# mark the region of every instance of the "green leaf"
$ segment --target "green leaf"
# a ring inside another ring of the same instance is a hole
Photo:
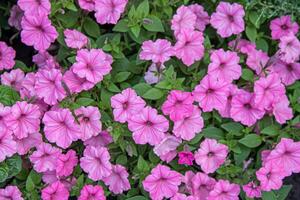
[[[259,17],[258,13],[254,11],[251,11],[249,14],[249,18],[252,24],[255,25],[256,28],[259,28],[260,24]]]
[[[241,152],[240,153],[236,153],[234,154],[234,158],[236,165],[240,165],[243,164],[243,163],[248,157],[250,155],[251,149],[243,145],[239,144],[238,145],[239,147]]]
[[[9,176],[8,172],[9,170],[8,166],[5,162],[1,162],[3,163],[0,163],[0,183],[4,182],[8,177]]]
[[[121,155],[117,157],[116,162],[117,164],[126,165],[127,163],[127,156],[125,155]]]
[[[189,143],[189,144],[194,145],[199,143],[203,136],[203,134],[197,134]]]
[[[22,160],[20,156],[18,155],[14,155],[14,156],[9,158],[5,161],[9,169],[8,174],[8,178],[10,178],[17,175],[18,174],[19,174],[22,169]]]
[[[25,186],[27,191],[29,191],[29,192],[34,190],[35,189],[35,185],[31,177],[32,176],[28,176],[27,180],[26,181],[26,185]]]
[[[251,69],[244,68],[242,71],[242,76],[241,76],[244,80],[253,82],[254,78],[254,74],[253,71],[249,70]]]
[[[81,106],[89,106],[95,104],[95,101],[93,99],[84,97],[80,97],[82,98],[78,98],[76,101],[76,105],[77,104]]]
[[[163,32],[165,31],[163,25],[161,21],[158,17],[154,16],[149,16],[148,18],[144,19],[144,21],[143,25],[146,30],[154,32]]]
[[[83,27],[83,28],[88,35],[92,37],[97,38],[100,36],[100,30],[99,26],[95,21],[88,17],[84,20]]]
[[[268,52],[269,48],[268,44],[266,40],[262,38],[261,38],[257,40],[256,43],[256,47],[259,49],[265,51],[263,52]]]
[[[147,200],[149,199],[143,196],[135,196],[133,197],[125,199],[128,200]]]
[[[240,143],[250,148],[254,148],[259,146],[262,142],[261,137],[255,134],[250,134],[248,135],[247,135],[243,138],[239,140]]]
[[[222,124],[221,127],[227,131],[227,132],[232,133],[239,135],[243,129],[244,127],[239,123],[234,122],[230,122],[228,123]]]
[[[261,132],[263,134],[271,136],[275,136],[279,134],[280,133],[279,130],[280,127],[279,127],[275,125],[270,125],[272,126],[269,126],[263,129]]]
[[[130,28],[130,29],[133,34],[136,38],[138,38],[140,33],[141,29],[139,25],[136,25]]]
[[[275,193],[272,191],[268,192],[262,192],[262,200],[277,200]]]
[[[205,137],[207,138],[211,138],[219,140],[220,139],[224,139],[224,134],[222,130],[223,129],[221,129],[214,127],[209,127],[204,129],[203,129],[201,133],[204,134]]]
[[[117,86],[113,83],[111,83],[109,84],[107,89],[111,92],[116,92],[117,93],[122,91],[117,87],[119,86]]]
[[[59,14],[57,15],[57,19],[58,19],[62,22],[65,27],[63,28],[70,28],[74,26],[76,24],[79,17],[79,12],[69,11],[68,11],[64,14]]]
[[[275,191],[275,192],[277,196],[277,200],[285,200],[289,193],[292,188],[292,185],[283,185],[279,190]]]
[[[15,90],[10,87],[2,85],[0,85],[0,103],[1,103],[7,106],[10,106],[14,104],[18,101],[20,100],[20,96],[19,95]]]
[[[126,19],[122,19],[114,26],[113,31],[118,32],[127,32],[129,31],[128,24],[128,20]]]
[[[139,156],[137,165],[137,169],[141,172],[146,172],[150,170],[148,169],[150,169],[148,164],[147,161],[146,162],[142,156]]]
[[[156,100],[162,98],[164,94],[160,89],[154,88],[152,88],[146,92],[142,95],[143,98],[151,100]]]
[[[148,0],[144,0],[137,8],[136,13],[135,13],[138,18],[142,18],[147,16],[149,13],[149,4]]]
[[[143,94],[144,94],[152,88],[149,84],[144,83],[140,83],[138,84],[133,86],[133,88],[137,93],[139,96],[143,96]]]
[[[255,42],[257,35],[257,31],[255,27],[250,25],[251,26],[247,26],[246,29],[246,34],[250,41]]]
[[[131,72],[120,72],[116,74],[113,80],[115,81],[113,82],[119,83],[124,81],[128,79],[131,74]]]

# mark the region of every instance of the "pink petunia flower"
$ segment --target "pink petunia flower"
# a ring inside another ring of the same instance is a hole
[[[12,69],[14,67],[15,63],[15,58],[16,54],[15,50],[11,47],[7,46],[8,45],[4,42],[0,41],[0,70],[7,69]]]
[[[51,171],[55,169],[56,168],[56,164],[57,158],[61,153],[60,149],[54,147],[47,143],[43,143],[38,146],[37,145],[37,150],[33,152],[33,154],[28,157],[33,165],[34,170],[40,173],[42,172]]]
[[[280,59],[287,63],[293,63],[299,60],[300,54],[300,42],[296,36],[292,34],[289,34],[289,35],[281,37],[280,40],[279,45]]]
[[[78,75],[81,78],[85,78],[89,81],[95,84],[103,80],[103,77],[108,74],[111,70],[112,58],[109,54],[107,54],[100,49],[92,49],[90,50],[84,49],[77,51],[76,60],[72,67],[74,73]]]
[[[177,37],[177,41],[174,47],[176,57],[182,60],[183,63],[188,66],[192,65],[195,62],[201,60],[204,55],[204,49],[203,42],[204,40],[203,33],[198,31],[192,31],[184,29],[179,33]]]
[[[269,60],[267,53],[266,53],[261,50],[252,50],[248,55],[246,62],[247,66],[251,69],[255,71],[257,75],[261,75],[262,73],[266,66]]]
[[[56,31],[55,27],[51,25],[51,21],[49,20],[47,15],[43,14],[35,14],[31,15],[25,15],[22,19],[21,24],[22,28],[21,35],[21,41],[25,44],[29,46],[33,46],[36,50],[40,51],[44,51],[48,49],[50,47],[51,43],[55,41],[58,36],[58,32]],[[31,0],[34,1],[36,0]]]
[[[47,15],[50,13],[51,9],[51,4],[49,0],[18,0],[18,6],[24,11],[26,16],[29,16],[37,13],[39,14],[43,14]]]
[[[86,185],[81,189],[80,193],[80,197],[79,195],[78,200],[89,200],[93,199],[98,200],[106,200],[106,198],[104,194],[103,188],[99,185],[94,185],[96,186],[90,185]]]
[[[16,69],[14,70],[9,71],[11,72],[6,72],[1,75],[1,83],[4,85],[10,86],[11,87],[18,91],[22,88],[22,82],[24,78],[24,72],[20,69]]]
[[[31,73],[27,73],[25,77],[23,79],[21,83],[20,94],[22,99],[29,99],[36,96],[36,92],[34,88],[35,82],[36,82],[35,73],[33,72],[29,72]]]
[[[66,93],[63,87],[61,82],[62,80],[62,75],[60,71],[56,69],[53,69],[49,70],[39,70],[36,74],[36,80],[35,89],[38,97],[43,99],[46,104],[50,105],[54,105],[66,97]]]
[[[192,164],[193,166],[193,162],[195,159],[193,153],[189,151],[181,151],[183,152],[179,152],[178,155],[179,159],[178,160],[178,164],[191,166]]]
[[[168,135],[162,139],[158,144],[156,144],[153,150],[155,154],[159,156],[161,159],[162,160],[167,161],[167,162],[172,160],[176,157],[177,153],[176,149],[182,142],[182,140],[172,135]]]
[[[266,191],[277,190],[282,187],[282,179],[284,178],[286,171],[279,166],[274,165],[276,164],[270,163],[262,167],[257,171],[256,172],[256,176],[257,178],[260,182],[260,186],[262,191]]]
[[[76,30],[74,30],[66,29],[64,32],[65,37],[65,41],[68,47],[76,49],[80,49],[87,45],[88,43],[88,38],[82,33]]]
[[[221,116],[225,118],[227,118],[231,117],[230,113],[231,107],[231,102],[233,97],[237,94],[239,90],[237,86],[232,84],[228,87],[230,87],[229,93],[227,97],[227,101],[223,108],[219,110],[218,111]]]
[[[74,168],[77,164],[78,163],[78,159],[74,150],[70,150],[65,154],[60,154],[57,159],[56,168],[56,174],[59,176],[68,176],[72,174]]]
[[[63,76],[63,80],[69,89],[71,93],[78,93],[84,90],[85,91],[86,91],[94,87],[95,85],[95,84],[89,81],[85,78],[81,78],[76,74],[73,72],[72,67],[71,69],[65,72]]]
[[[287,86],[292,84],[296,81],[300,79],[300,63],[286,63],[280,60],[279,60],[273,64],[272,72],[274,72],[278,74],[283,84],[284,84]]]
[[[56,69],[60,69],[59,63],[56,61],[55,57],[54,57],[46,51],[42,51],[44,52],[39,52],[35,55],[32,57],[32,61],[41,69],[43,69],[50,70],[54,68]]]
[[[176,13],[173,17],[171,23],[171,28],[174,32],[174,34],[176,37],[177,39],[178,34],[182,32],[184,30],[188,31],[186,32],[193,31],[195,28],[197,17],[197,16],[189,7],[182,5],[177,9]]]
[[[209,24],[210,18],[208,14],[201,5],[197,4],[193,4],[188,6],[188,8],[197,16],[195,26],[196,29],[200,31],[204,31],[207,24]]]
[[[129,130],[133,132],[132,136],[136,144],[144,144],[149,143],[150,145],[154,145],[159,144],[164,137],[169,128],[169,123],[167,119],[163,116],[162,115],[158,115],[157,110],[150,107],[144,107],[140,112],[135,114],[136,115],[132,115],[128,121],[128,126]]]
[[[235,96],[233,96],[231,106],[230,115],[233,120],[237,122],[241,122],[243,124],[247,126],[251,126],[255,124],[257,120],[261,119],[264,115],[265,111],[262,109],[257,108],[254,103],[254,95],[248,92],[243,90],[239,90]]]
[[[193,171],[189,170],[190,171],[186,171],[184,177],[183,176],[182,181],[185,185],[185,187],[183,188],[186,192],[187,190],[187,193],[192,194],[192,180],[195,175],[195,173]],[[197,180],[196,182],[198,182]]]
[[[196,197],[192,196],[188,196],[184,194],[178,193],[176,193],[175,196],[174,196],[169,200],[198,200]]]
[[[117,24],[118,20],[120,19],[121,15],[125,10],[125,8],[128,2],[128,0],[96,0],[95,3],[95,12],[96,10],[95,16],[98,23],[103,24]]]
[[[51,184],[57,181],[59,181],[70,191],[72,187],[76,185],[77,179],[74,177],[61,177],[57,176],[56,171],[54,170],[52,171],[47,171],[43,173],[42,177],[42,181],[47,184]]]
[[[17,148],[16,143],[13,139],[12,133],[8,131],[4,131],[3,127],[0,126],[0,162],[4,161],[7,158],[5,157],[10,157],[14,155],[17,151]]]
[[[40,127],[40,120],[41,114],[38,106],[33,104],[28,104],[28,103],[24,101],[22,102],[18,102],[11,107],[11,112],[7,117],[5,120],[6,124],[8,127],[18,139],[21,139],[27,137],[29,133],[34,133],[39,131]]]
[[[174,121],[182,120],[186,117],[188,117],[192,115],[194,108],[193,103],[194,99],[191,93],[178,90],[172,90],[169,94],[166,101],[164,102],[162,106],[162,110],[165,115],[169,115],[171,120]]]
[[[132,89],[128,88],[124,90],[119,94],[117,94],[111,97],[111,106],[113,109],[114,120],[123,123],[127,122],[131,116],[132,116],[141,112],[140,111],[144,108],[146,104],[145,102],[141,97],[137,96],[136,92]]]
[[[200,199],[206,199],[211,191],[213,190],[216,183],[216,181],[212,178],[210,177],[206,174],[199,172],[192,177],[191,182],[192,191],[192,195]]]
[[[165,162],[168,163],[169,163],[176,158],[177,154],[177,151],[175,150],[171,151],[170,151],[165,154],[161,155],[160,154],[160,159]]]
[[[153,199],[157,200],[161,200],[165,197],[166,198],[170,198],[174,196],[177,193],[179,185],[181,184],[182,179],[182,175],[176,171],[172,171],[169,167],[159,164],[154,168],[152,169],[151,174],[147,176],[145,180],[143,182],[143,186],[146,191],[150,193],[150,197]]]
[[[208,66],[208,74],[223,79],[223,80],[231,82],[231,81],[239,79],[242,73],[242,69],[240,65],[239,64],[239,60],[240,60],[236,52],[226,51],[222,50],[224,49],[220,49],[218,50],[214,50],[211,54],[210,58],[211,62]]]
[[[241,53],[249,55],[247,54],[249,54],[254,50],[256,50],[256,46],[255,43],[253,43],[247,40],[243,39],[237,39],[230,41],[228,44],[229,47],[235,51],[241,52]]]
[[[60,147],[64,148],[65,149],[69,147],[73,141],[75,141],[79,138],[81,134],[79,125],[76,123],[74,118],[70,110],[68,109],[58,109],[60,110],[53,111],[49,111],[45,113],[43,118],[44,128],[45,135],[48,140],[55,143]]]
[[[121,194],[125,191],[129,190],[131,188],[128,178],[129,175],[125,167],[122,166],[117,164],[117,165],[112,166],[112,170],[110,175],[107,177],[103,178],[105,185],[109,186],[109,189],[112,193],[117,194]]]
[[[194,92],[193,90],[193,94],[195,101],[199,102],[199,106],[203,109],[204,112],[209,112],[213,110],[213,109],[222,110],[226,104],[229,93],[230,86],[230,82],[226,81],[222,79],[218,79],[216,76],[210,75],[206,75],[201,81],[199,85],[196,86]]]
[[[67,188],[64,185],[64,184],[59,181],[57,181],[47,186],[46,188],[42,189],[41,194],[42,192],[41,196],[42,200],[68,200],[69,196],[69,192]]]
[[[108,131],[102,131],[96,136],[94,136],[89,139],[84,141],[84,145],[87,146],[93,146],[97,148],[104,147],[105,147],[109,144],[113,142],[113,138],[112,137],[109,133]]]
[[[285,96],[285,88],[280,79],[278,75],[274,73],[273,73],[271,74],[270,74],[266,77],[262,77],[254,83],[254,102],[256,107],[258,108],[265,109],[269,108],[272,104],[272,103],[277,102],[284,94]]]
[[[270,24],[272,39],[277,40],[284,36],[286,36],[290,34],[291,33],[295,35],[297,34],[299,28],[297,23],[296,22],[292,22],[291,17],[292,16],[287,15],[286,16],[282,16],[272,20]]]
[[[24,138],[20,139],[19,139],[16,137],[14,137],[14,139],[16,143],[17,148],[17,152],[19,155],[23,155],[27,154],[30,149],[34,147],[36,147],[43,142],[42,137],[43,136],[39,133],[38,132],[34,133],[28,133],[28,136]]]
[[[84,155],[80,159],[80,165],[83,170],[87,173],[89,178],[95,181],[101,180],[105,177],[109,176],[111,174],[112,170],[112,166],[109,160],[110,160],[110,156],[108,150],[104,147],[96,148],[92,146],[87,146],[84,151]]]
[[[95,10],[95,1],[97,0],[78,0],[78,1],[80,8],[84,9],[85,10],[90,12]]]
[[[207,200],[239,200],[240,187],[236,184],[232,184],[228,181],[226,180],[219,180],[215,185],[213,190],[210,192],[208,198],[207,196]]]
[[[163,78],[163,74],[162,74],[165,68],[166,67],[162,64],[157,63],[156,65],[156,63],[152,63],[145,74],[144,79],[146,83],[150,84],[154,84],[160,82]]]
[[[289,101],[286,96],[287,95],[283,95],[277,102],[273,102],[272,107],[272,112],[275,117],[276,121],[281,124],[287,123],[285,122],[293,118],[293,112],[292,108],[289,107]]]
[[[174,51],[172,45],[171,47],[171,42],[167,41],[169,40],[162,39],[158,39],[155,41],[150,41],[152,40],[144,41],[142,45],[142,50],[139,55],[140,59],[145,60],[150,60],[154,63],[157,63],[162,64],[170,59],[170,57],[174,55]]]
[[[195,160],[198,165],[201,166],[202,171],[203,171],[207,174],[215,172],[225,161],[228,153],[228,148],[226,145],[218,143],[215,139],[205,139],[200,145],[200,147],[194,156],[195,156]]]
[[[10,131],[6,123],[6,122],[5,118],[6,119],[9,114],[10,116],[10,111],[11,107],[7,106],[4,106],[1,102],[0,104],[0,124],[1,132],[6,132]]]
[[[246,194],[247,197],[250,198],[261,198],[262,195],[261,192],[260,186],[257,186],[254,182],[250,182],[247,184],[242,186],[243,190]]]
[[[0,199],[3,200],[23,200],[21,191],[19,190],[17,186],[15,186],[9,185],[2,189],[0,189]]]
[[[81,133],[80,138],[80,139],[84,141],[94,136],[96,136],[101,132],[102,128],[101,120],[101,115],[97,107],[89,106],[87,107],[81,107],[75,110],[75,114],[77,115],[80,126]]]
[[[18,30],[21,30],[21,21],[24,15],[24,13],[22,9],[17,5],[14,5],[10,10],[10,16],[8,20],[8,24],[12,27],[14,27]]]
[[[211,19],[210,22],[212,26],[216,29],[217,29],[217,32],[221,37],[226,38],[234,34],[238,34],[245,30],[245,26],[243,18],[245,15],[245,13],[242,5],[235,3],[231,4],[227,2],[220,2],[216,8],[216,12],[211,15]]]
[[[200,133],[204,125],[204,121],[201,115],[201,111],[197,106],[193,106],[193,111],[191,115],[180,120],[174,122],[173,132],[176,136],[188,141],[192,140],[198,132],[199,133]]]

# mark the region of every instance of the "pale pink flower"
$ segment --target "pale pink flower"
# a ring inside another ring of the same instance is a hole
[[[31,72],[29,73],[27,73],[25,77],[23,79],[21,83],[20,94],[22,99],[29,99],[36,96],[36,93],[34,87],[36,81],[35,74],[36,73]]]
[[[256,50],[256,46],[255,43],[253,43],[247,40],[243,39],[237,39],[230,41],[228,44],[229,47],[235,51],[237,50],[242,53],[247,55],[251,53],[254,50]]]
[[[60,154],[57,159],[56,168],[56,174],[59,176],[67,176],[71,175],[73,171],[75,166],[76,166],[78,162],[78,157],[77,159],[76,153],[74,150],[70,150],[65,154]]]
[[[66,97],[66,93],[63,87],[61,82],[62,80],[62,75],[60,71],[56,69],[53,69],[49,70],[39,70],[36,74],[36,80],[35,89],[38,97],[43,99],[46,104],[50,105],[54,105]]]
[[[286,85],[287,86],[292,84],[296,81],[300,79],[300,63],[286,63],[280,60],[278,60],[278,61],[274,63],[272,70],[274,72],[278,74],[281,79],[282,83]]]
[[[141,48],[142,48],[142,50],[139,55],[140,59],[143,60],[151,60],[153,63],[157,63],[162,64],[170,59],[170,57],[174,55],[174,51],[172,45],[171,47],[171,42],[167,41],[169,40],[161,39],[157,39],[156,41],[152,41],[150,40],[144,41]]]
[[[264,115],[265,111],[262,109],[257,108],[254,103],[254,96],[253,94],[243,90],[239,90],[235,96],[233,96],[231,106],[230,115],[233,120],[237,122],[241,122],[243,124],[247,126],[251,126],[255,124],[257,120],[261,119]]]
[[[192,195],[200,199],[206,199],[211,191],[213,190],[216,183],[216,181],[212,178],[210,177],[206,174],[199,172],[192,177],[191,182]]]
[[[32,57],[32,61],[41,69],[43,69],[50,70],[54,68],[58,69],[60,68],[59,64],[54,57],[47,52],[48,51],[42,51],[44,52],[39,52],[35,55]]]
[[[59,181],[57,181],[49,185],[41,191],[41,196],[42,200],[68,200],[69,198],[69,193],[68,189],[64,186],[64,184]]]
[[[112,137],[109,133],[108,131],[102,131],[96,136],[94,136],[89,139],[84,141],[84,145],[87,146],[93,146],[97,148],[104,147],[105,147],[109,144],[113,142],[113,138]]]
[[[1,132],[6,132],[10,131],[6,123],[6,120],[4,119],[6,119],[9,114],[10,116],[10,111],[11,107],[5,106],[1,103],[0,104],[0,124]]]
[[[274,165],[276,164],[269,163],[262,167],[257,171],[256,172],[256,176],[257,178],[260,182],[260,186],[262,191],[266,191],[277,190],[281,188],[282,184],[282,179],[284,178],[286,171],[279,166]]]
[[[170,119],[173,121],[183,120],[183,119],[192,115],[193,113],[194,108],[193,103],[194,99],[191,93],[178,90],[172,90],[169,94],[166,101],[164,102],[162,106],[162,110],[165,115],[169,115]]]
[[[79,195],[78,200],[93,200],[91,199],[100,200],[105,200],[106,198],[104,194],[103,188],[99,185],[94,185],[96,186],[90,185],[86,185],[81,189],[80,193],[80,197]]]
[[[85,78],[89,81],[95,84],[103,80],[103,77],[108,74],[111,70],[112,58],[109,54],[107,54],[100,49],[92,49],[90,50],[84,49],[77,51],[76,60],[72,67],[74,73],[78,75],[81,78]]]
[[[188,6],[188,8],[197,16],[195,26],[196,29],[200,31],[204,31],[207,24],[209,24],[210,18],[208,14],[201,5],[197,4],[193,4]]]
[[[217,29],[217,33],[222,37],[225,38],[230,36],[234,34],[238,34],[244,31],[245,26],[243,18],[245,15],[245,13],[242,5],[235,3],[231,4],[227,2],[220,2],[216,8],[216,12],[211,15],[211,19],[210,22],[212,26],[216,29]]]
[[[229,181],[225,180],[219,180],[215,185],[213,190],[210,192],[208,198],[207,196],[207,200],[239,200],[240,187],[236,184],[231,184]]]
[[[76,185],[77,179],[74,177],[60,177],[57,175],[55,170],[51,171],[47,171],[43,173],[42,177],[42,181],[47,184],[51,184],[57,181],[59,181],[70,191],[72,187]]]
[[[95,3],[95,12],[96,10],[95,16],[98,23],[103,24],[117,24],[118,20],[120,19],[121,15],[125,10],[125,8],[128,2],[128,0],[96,0]]]
[[[178,155],[179,159],[178,160],[178,164],[187,165],[191,166],[192,164],[193,166],[193,162],[195,159],[193,153],[189,151],[181,151],[183,152],[179,152]]]
[[[51,171],[55,169],[56,168],[56,164],[57,158],[61,153],[61,151],[57,148],[50,145],[52,144],[45,143],[41,143],[38,147],[37,145],[37,150],[33,152],[33,154],[28,157],[33,165],[34,170],[40,173],[42,172]]]
[[[198,165],[201,166],[202,171],[203,171],[207,174],[215,172],[225,161],[228,153],[228,148],[226,145],[218,143],[215,139],[208,139],[206,138],[200,145],[200,147],[194,156],[195,156],[195,160]]]
[[[272,106],[272,112],[275,117],[275,118],[278,123],[283,124],[287,122],[285,121],[292,119],[293,117],[293,112],[292,108],[289,107],[289,101],[286,96],[287,95],[283,95],[278,101],[273,103]]]
[[[14,137],[15,142],[16,142],[17,149],[17,153],[20,155],[24,155],[28,153],[28,152],[31,148],[36,147],[43,142],[41,133],[36,132],[34,133],[28,133],[28,136],[24,138],[20,139],[19,139],[16,137]]]
[[[88,44],[88,40],[87,36],[86,36],[82,33],[76,30],[67,29],[64,31],[65,41],[66,45],[71,48],[77,49],[81,49],[82,48]]]
[[[204,121],[201,115],[201,111],[197,106],[193,106],[193,111],[191,115],[180,120],[174,122],[173,132],[176,136],[188,141],[193,139],[197,133],[200,133],[204,125]]]
[[[70,110],[68,109],[60,109],[56,111],[49,111],[45,113],[43,119],[45,136],[50,142],[54,142],[55,143],[60,147],[64,148],[65,149],[69,147],[73,141],[75,141],[79,138],[81,134],[79,125],[76,123],[74,118]]]
[[[280,79],[278,75],[274,73],[273,73],[271,74],[270,74],[266,77],[262,77],[254,83],[254,102],[256,107],[258,108],[265,109],[269,108],[272,104],[272,103],[277,102],[284,94],[285,96],[285,88]]]
[[[231,107],[231,102],[233,97],[237,94],[239,90],[237,86],[232,84],[228,87],[230,87],[228,96],[227,97],[227,101],[223,108],[219,110],[218,111],[221,116],[225,118],[227,118],[231,117],[230,113]]]
[[[96,136],[101,132],[102,128],[101,119],[101,115],[98,108],[97,107],[89,106],[87,107],[81,107],[75,110],[75,115],[76,113],[80,126],[80,130],[81,132],[80,139],[84,141],[94,136]]]
[[[84,172],[88,173],[88,177],[94,181],[102,180],[103,178],[108,176],[110,175],[112,170],[112,166],[109,160],[110,160],[110,156],[108,150],[104,147],[96,148],[92,146],[87,146],[84,151],[84,155],[80,159],[80,165]]]
[[[114,120],[123,123],[127,122],[131,116],[133,116],[136,114],[140,113],[143,108],[144,108],[146,104],[144,100],[138,96],[134,90],[130,88],[127,88],[120,93],[115,95],[111,97],[111,105],[113,109]]]
[[[182,179],[182,175],[176,171],[172,171],[169,167],[159,164],[154,168],[152,169],[151,174],[147,176],[145,180],[143,182],[143,186],[146,191],[150,193],[150,197],[153,199],[157,200],[161,200],[165,197],[166,198],[170,198],[174,196],[177,193],[179,185],[181,184]]]
[[[197,17],[197,16],[189,7],[182,5],[177,9],[176,13],[173,17],[171,23],[171,29],[174,31],[174,35],[177,37],[179,33],[183,31],[184,30],[189,31],[193,31],[195,28]]]
[[[6,72],[1,75],[1,83],[4,85],[10,86],[11,87],[18,91],[22,88],[22,82],[24,78],[24,72],[20,69],[16,69],[14,70],[9,71],[11,72]]]
[[[261,155],[262,165],[264,166],[265,165],[267,161],[267,157],[270,155],[271,151],[272,150],[263,150],[262,152],[261,150]]]
[[[23,200],[22,195],[22,193],[20,191],[17,186],[15,186],[9,185],[4,188],[0,189],[0,199],[3,200]]]
[[[0,41],[0,70],[7,69],[12,69],[14,67],[15,63],[15,58],[16,54],[15,50],[11,47],[7,46],[8,45],[4,42]]]
[[[38,106],[33,104],[28,104],[28,103],[24,101],[22,102],[18,102],[11,107],[11,112],[7,117],[5,120],[6,124],[8,127],[18,139],[21,139],[27,137],[29,133],[34,133],[39,131],[40,127],[40,120],[41,114]]]
[[[296,22],[292,22],[291,17],[292,16],[287,15],[286,16],[282,16],[274,19],[271,21],[270,26],[271,31],[272,39],[276,40],[281,38],[281,37],[289,35],[291,33],[295,35],[297,34],[298,30],[298,25]]]
[[[8,24],[12,27],[14,27],[18,30],[21,30],[21,21],[24,15],[24,13],[22,9],[17,5],[14,5],[10,10],[10,16],[8,20]]]
[[[89,81],[85,78],[81,78],[76,74],[73,72],[72,67],[71,69],[66,71],[63,76],[63,80],[69,89],[71,93],[78,93],[82,91],[86,91],[94,87],[95,84]]]
[[[49,0],[18,0],[18,6],[24,11],[26,16],[28,16],[33,15],[37,13],[39,14],[43,14],[47,15],[50,13],[51,9],[51,4]]]
[[[292,34],[289,34],[289,35],[281,37],[280,40],[279,45],[280,59],[287,63],[293,63],[299,60],[300,54],[300,42],[296,36]]]
[[[195,175],[195,173],[193,171],[189,170],[190,171],[186,171],[184,177],[183,176],[182,181],[185,185],[185,187],[183,189],[187,191],[188,193],[192,194],[192,180]],[[198,182],[197,180],[196,182]]]
[[[177,151],[175,150],[171,151],[170,151],[165,154],[161,155],[160,154],[160,159],[165,162],[168,163],[170,163],[174,158],[175,160],[175,158],[177,155]]]
[[[226,51],[222,49],[218,49],[213,51],[210,56],[211,63],[208,66],[208,71],[207,73],[211,75],[225,80],[231,82],[231,81],[239,79],[242,73],[242,69],[239,63],[240,58],[238,56],[236,52]]]
[[[0,125],[0,162],[4,161],[7,158],[5,157],[10,157],[14,155],[17,151],[17,148],[16,143],[13,139],[12,133],[8,131],[3,131],[3,129]]]
[[[163,78],[163,72],[165,68],[166,67],[162,64],[157,63],[156,65],[156,63],[152,63],[148,69],[146,73],[145,71],[144,79],[146,83],[150,84],[154,84],[160,82]]]
[[[267,54],[261,50],[252,50],[248,55],[246,62],[247,66],[251,69],[255,71],[257,75],[261,75],[265,67],[269,67],[265,65],[268,63],[269,59],[268,55]]]
[[[129,175],[125,167],[122,166],[117,164],[112,166],[112,170],[110,175],[102,179],[104,180],[105,185],[109,186],[109,189],[112,193],[117,194],[121,194],[125,191],[129,190],[131,188],[128,178]]]
[[[168,135],[162,139],[156,146],[155,144],[154,150],[153,148],[154,153],[160,157],[162,157],[162,160],[168,160],[167,156],[168,157],[172,157],[173,153],[175,152],[175,157],[177,154],[176,150],[178,146],[182,143],[182,140],[172,135]],[[174,158],[170,158],[171,160]]]
[[[220,79],[213,75],[207,75],[201,80],[200,84],[196,86],[193,92],[193,94],[195,101],[199,102],[199,106],[201,107],[204,112],[209,112],[213,110],[213,109],[222,110],[226,104],[227,102],[227,98],[229,94],[230,84],[231,86],[230,82]]]
[[[79,6],[83,9],[87,11],[91,11],[90,12],[95,10],[95,1],[97,0],[78,0]]]
[[[34,14],[32,15],[25,15],[22,19],[21,24],[22,28],[21,35],[21,41],[25,44],[29,46],[33,46],[36,50],[40,51],[44,51],[50,47],[51,43],[55,41],[58,36],[58,32],[56,31],[55,27],[51,25],[51,21],[49,20],[47,15],[43,14]],[[34,1],[36,0],[31,0]]]
[[[198,198],[193,196],[188,196],[184,194],[178,193],[169,200],[198,200]]]
[[[201,60],[204,55],[204,49],[203,42],[204,40],[203,33],[198,31],[192,31],[184,29],[179,33],[177,37],[177,41],[174,47],[176,57],[182,60],[183,63],[188,66],[192,65],[195,62]]]
[[[132,136],[136,144],[144,144],[149,143],[150,145],[154,145],[159,144],[164,137],[169,128],[169,123],[167,119],[163,116],[158,114],[156,109],[149,107],[144,107],[140,112],[135,114],[136,115],[132,115],[128,121],[128,126],[129,130],[133,132]]]
[[[262,196],[260,186],[257,186],[254,182],[250,182],[247,184],[242,186],[243,190],[246,194],[247,197],[250,198],[261,198],[261,194]]]

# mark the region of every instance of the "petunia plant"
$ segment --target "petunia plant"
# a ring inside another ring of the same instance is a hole
[[[0,200],[66,200],[70,199],[89,200],[117,199],[122,200],[164,200],[248,200],[252,199],[273,200],[298,199],[296,186],[289,178],[299,179],[300,167],[300,81],[299,3],[292,0],[252,0],[220,1],[164,0],[12,0],[0,2],[0,79]]]

